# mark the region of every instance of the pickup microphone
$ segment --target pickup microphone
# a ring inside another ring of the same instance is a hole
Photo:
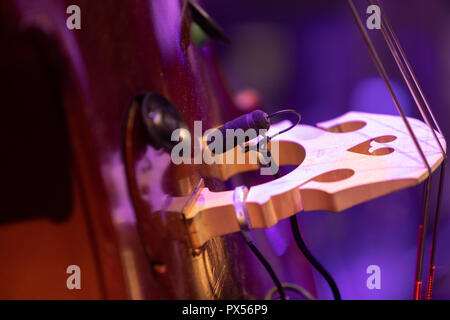
[[[223,148],[222,152],[215,150],[215,153],[221,153],[225,152],[234,148],[238,145],[238,140],[235,134],[234,136],[234,140],[232,144],[226,143],[226,131],[229,129],[236,130],[241,128],[244,132],[250,129],[254,129],[257,137],[259,130],[268,130],[270,126],[270,122],[268,114],[260,110],[255,110],[251,112],[238,117],[226,123],[220,127],[211,132],[209,136],[212,136],[212,140],[207,142],[207,145],[210,146],[215,140],[217,136],[222,137],[223,141]],[[250,137],[246,136],[246,141]]]

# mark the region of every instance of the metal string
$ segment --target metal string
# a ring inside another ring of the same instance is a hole
[[[393,89],[390,82],[385,69],[378,55],[376,50],[363,25],[352,0],[347,0],[347,4],[349,5],[350,9],[360,31],[372,57],[379,72],[384,81],[396,107],[398,112],[400,115],[421,157],[424,164],[427,168],[429,175],[431,175],[431,169],[423,151],[409,123]]]
[[[378,0],[376,0],[377,4],[380,8],[380,10],[383,21],[381,25],[381,29],[383,36],[396,63],[400,71],[421,114],[423,119],[426,123],[430,129],[441,151],[443,156],[445,156],[445,152],[437,136],[435,131],[430,122],[421,102],[420,98],[417,93],[414,87],[414,84],[411,78],[411,69],[409,69],[409,75],[406,67],[404,66],[403,61],[405,61],[405,55],[401,53],[399,49],[400,47],[398,40],[393,42],[389,37],[390,35],[394,40],[393,31],[389,24],[389,35],[386,30],[385,26],[388,27],[387,18],[381,8],[380,4]],[[428,111],[432,115],[431,109],[427,103]],[[374,3],[370,0],[368,0],[369,5],[370,4]],[[436,126],[437,123],[433,115],[434,122]],[[421,91],[421,90],[416,86],[417,90]],[[402,56],[403,60],[401,60],[400,55]],[[421,96],[424,96],[422,92]],[[394,42],[396,43],[394,47]]]
[[[440,134],[443,135],[438,123],[424,94],[423,91],[409,62],[400,43],[391,26],[386,15],[381,6],[379,0],[375,0],[380,9],[383,21],[387,28],[393,40],[396,45],[399,52],[407,68],[410,75],[413,80],[416,87],[428,111],[431,116],[435,126]]]

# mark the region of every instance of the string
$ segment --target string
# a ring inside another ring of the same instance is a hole
[[[445,175],[445,169],[446,163],[445,158],[441,166],[441,171],[439,179],[439,183],[438,196],[435,215],[432,240],[431,246],[430,261],[428,273],[426,293],[426,299],[431,301],[434,278],[435,266],[435,255],[437,243],[437,237],[440,212],[441,202],[443,190],[443,186]]]
[[[422,222],[419,228],[419,240],[416,267],[416,280],[414,286],[414,299],[420,299],[421,295],[422,281],[421,283],[425,243],[425,239],[427,224],[428,209],[431,180],[431,169],[420,145],[403,111],[393,90],[384,67],[371,40],[368,35],[363,25],[352,0],[346,0],[349,7],[366,44],[378,70],[378,71],[383,79],[398,111],[420,155],[428,171],[428,178],[425,187],[425,197],[422,216]],[[385,39],[395,58],[396,56],[390,45],[390,40],[389,42],[386,36]],[[408,83],[408,87],[412,87],[409,82],[405,79]],[[421,112],[423,116],[423,110]]]

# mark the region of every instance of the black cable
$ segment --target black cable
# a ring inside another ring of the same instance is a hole
[[[248,246],[258,259],[263,265],[266,270],[269,274],[272,280],[277,288],[278,293],[279,292],[281,301],[282,300],[286,300],[284,289],[281,283],[270,264],[269,263],[255,245],[252,240],[248,233],[245,231],[241,231],[241,234],[246,242]]]
[[[315,269],[325,278],[331,289],[335,300],[341,300],[341,296],[338,288],[334,280],[324,267],[313,256],[306,246],[301,236],[296,217],[295,215],[290,217],[291,226],[295,241],[299,249]],[[242,235],[250,248],[264,266],[270,275],[279,293],[282,300],[285,300],[285,295],[283,286],[277,277],[271,266],[254,244],[247,232],[241,231]],[[270,118],[281,114],[290,113],[297,115],[297,121],[287,128],[280,131],[269,137],[265,137],[266,143],[273,138],[294,128],[301,121],[301,116],[296,110],[286,109],[271,114],[267,117]],[[274,175],[275,179],[281,177],[279,169]],[[266,150],[268,158],[271,158],[270,150]],[[259,147],[261,140],[257,145],[257,149],[260,153]]]
[[[300,250],[306,258],[317,271],[324,277],[331,289],[335,300],[341,300],[341,296],[338,288],[335,281],[332,277],[322,265],[314,257],[308,249],[301,236],[296,215],[290,217],[290,221],[292,230],[296,244]]]
[[[255,245],[249,235],[246,231],[241,231],[241,234],[248,246],[262,264],[266,270],[269,274],[276,287],[279,293],[281,301],[286,299],[284,288],[273,269],[269,263]],[[294,110],[286,109],[271,114],[266,117],[269,118],[276,116],[280,114],[289,113],[294,113],[297,117],[297,121],[287,128],[282,130],[270,137],[265,137],[266,145],[267,147],[267,142],[274,137],[285,132],[290,130],[297,125],[300,121],[301,117],[299,113]],[[259,152],[259,147],[262,142],[261,140],[256,146],[256,148]],[[244,152],[247,152],[251,149],[247,146],[244,150]],[[271,151],[267,150],[268,157],[270,157],[270,152]]]

